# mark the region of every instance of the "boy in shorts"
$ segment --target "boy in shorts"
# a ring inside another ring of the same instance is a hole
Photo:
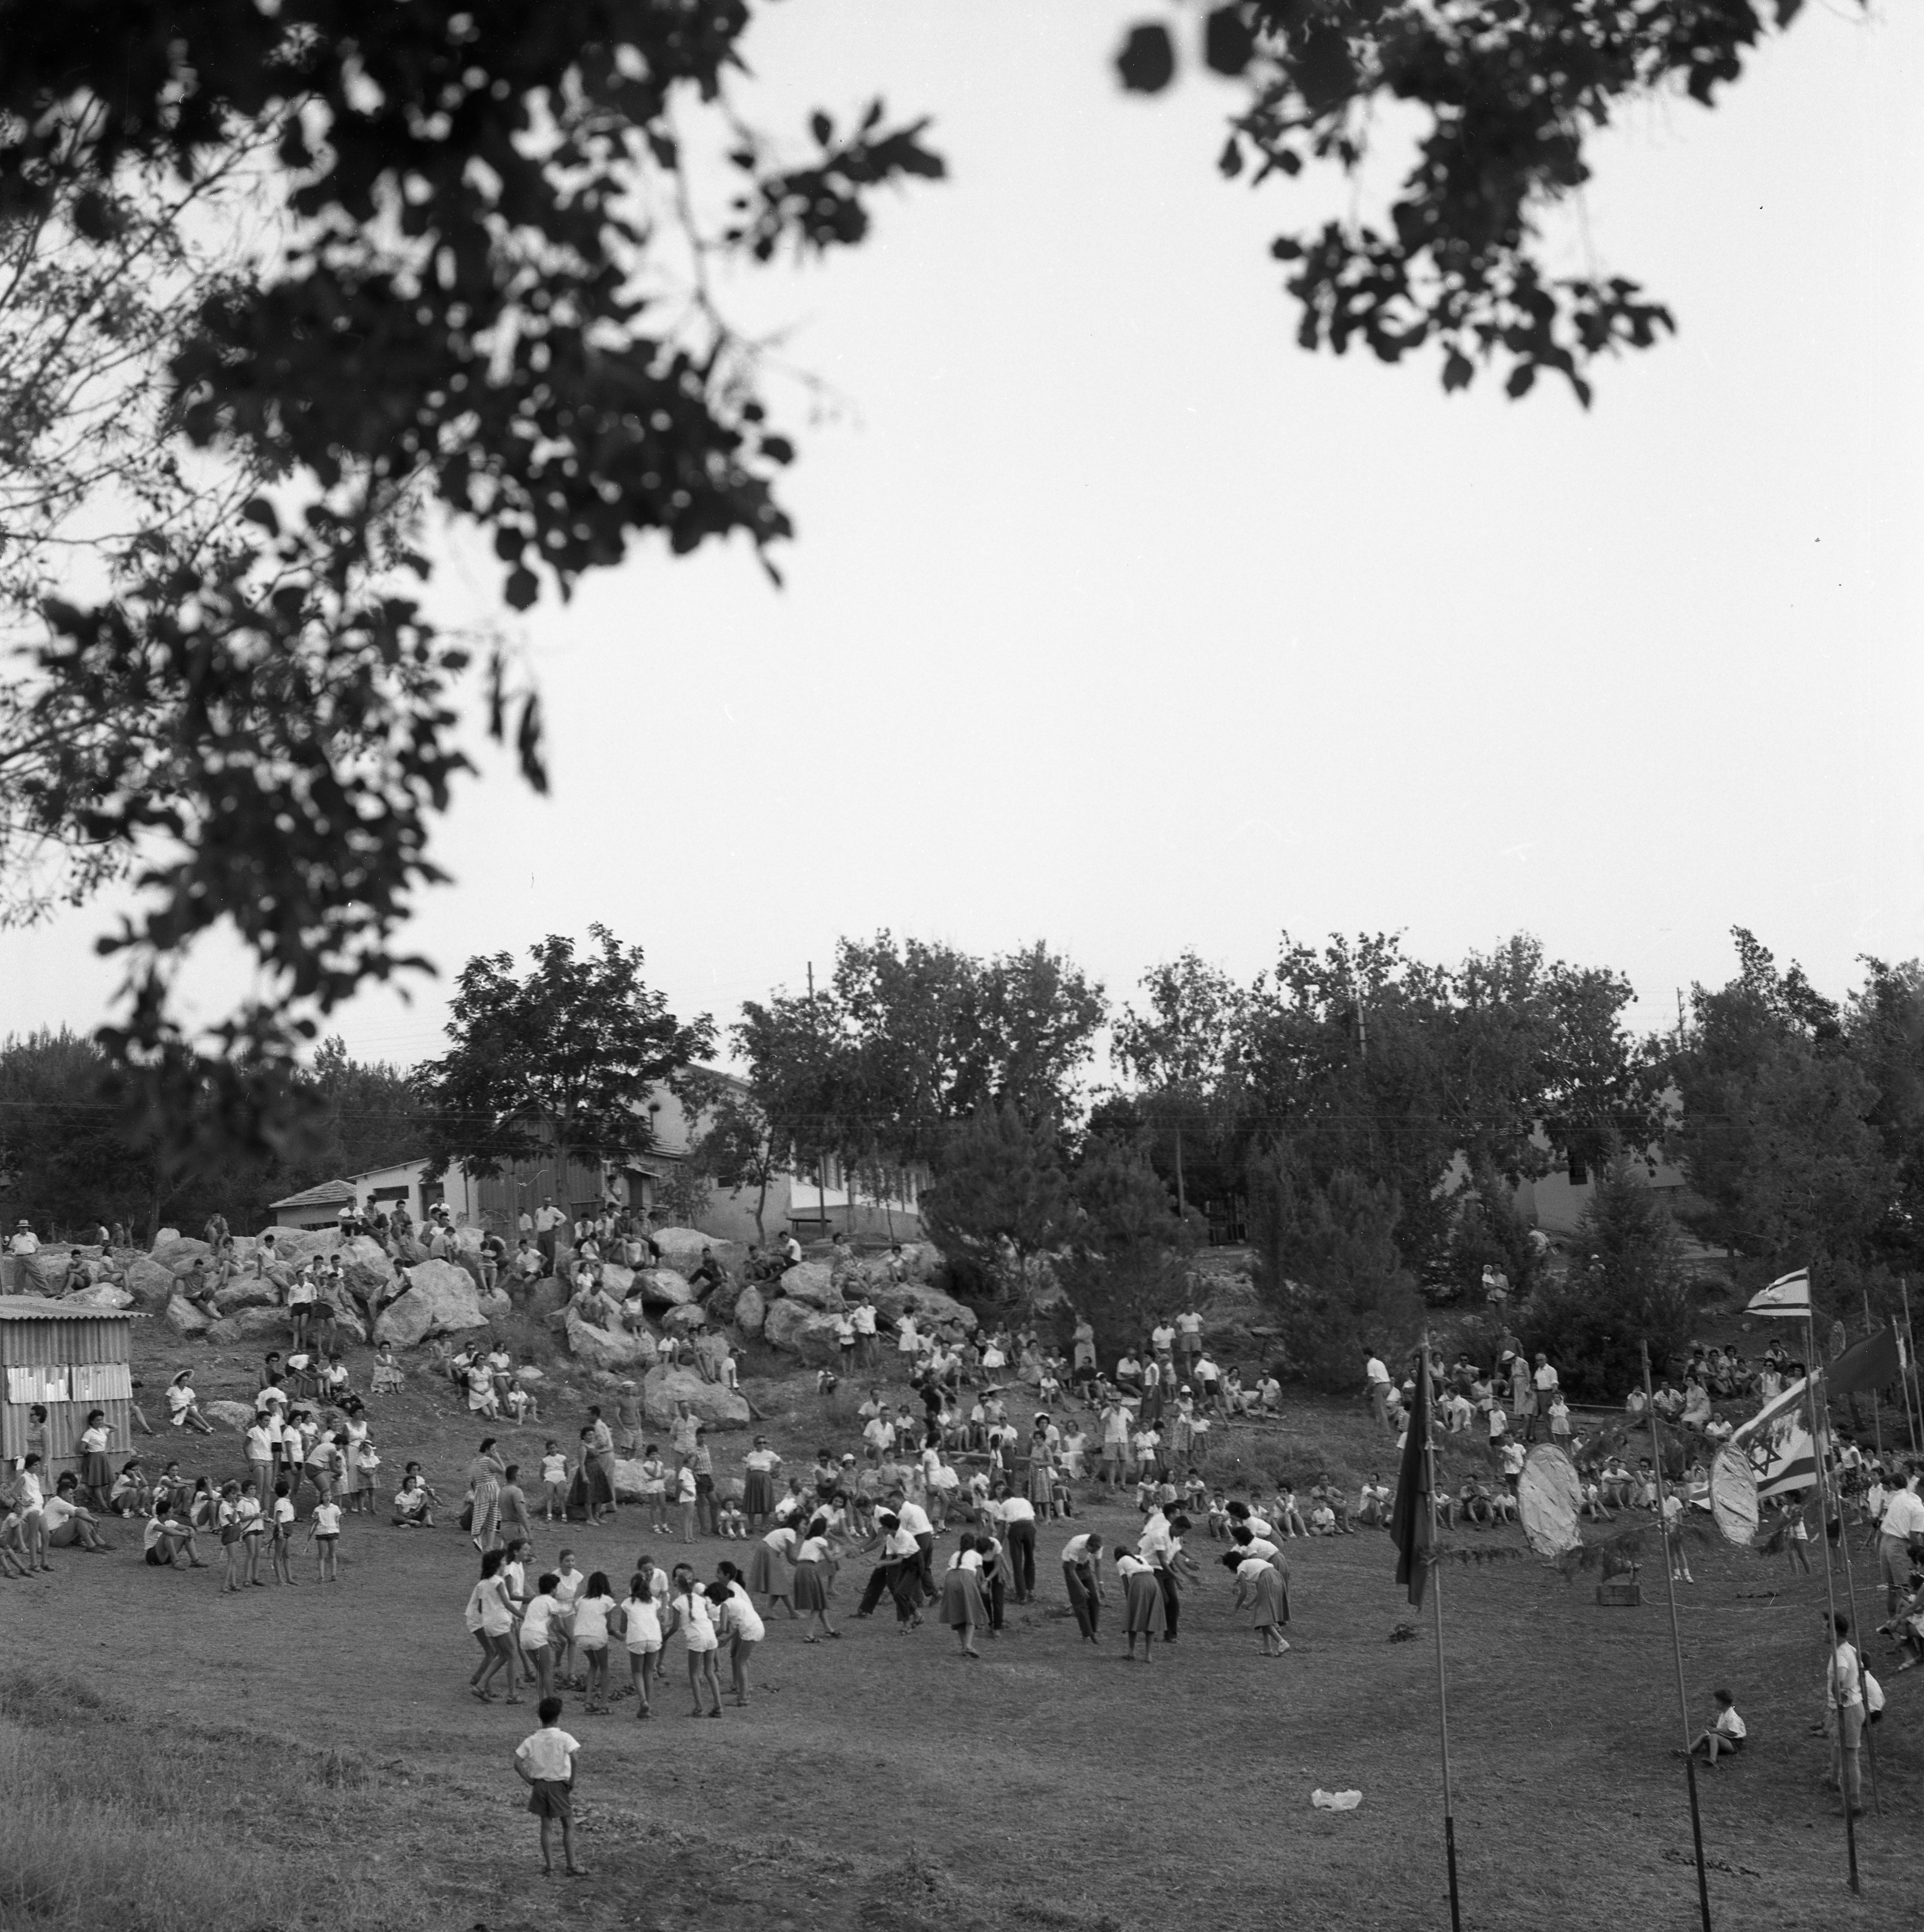
[[[513,1760],[516,1772],[530,1790],[527,1810],[539,1819],[543,1875],[551,1875],[550,1822],[560,1822],[566,1872],[571,1876],[585,1876],[584,1868],[576,1866],[573,1854],[572,1796],[579,1742],[559,1727],[563,1706],[560,1697],[549,1696],[542,1699],[537,1710],[542,1728],[524,1740],[516,1748]]]

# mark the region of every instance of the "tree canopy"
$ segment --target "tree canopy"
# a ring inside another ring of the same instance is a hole
[[[458,1161],[473,1173],[490,1174],[511,1160],[553,1154],[602,1162],[647,1150],[653,1142],[645,1096],[657,1084],[680,1091],[686,1069],[712,1051],[714,1028],[706,1015],[683,1024],[668,1008],[665,996],[641,979],[644,954],[598,924],[589,928],[593,946],[581,954],[569,937],[552,934],[530,948],[533,970],[517,979],[512,954],[476,956],[461,971],[447,1029],[451,1051],[416,1070],[416,1085],[425,1111],[431,1176]]]
[[[792,529],[778,490],[794,445],[773,418],[765,358],[717,304],[710,265],[817,254],[864,241],[878,188],[944,174],[923,119],[814,113],[793,142],[746,122],[731,95],[754,10],[743,0],[694,10],[663,0],[421,1],[381,8],[316,0],[101,0],[86,7],[10,8],[0,26],[0,498],[18,541],[0,592],[34,615],[0,699],[0,904],[25,916],[125,880],[136,909],[101,943],[126,967],[119,1015],[101,1037],[135,1108],[208,1144],[280,1145],[299,1092],[287,1074],[332,1012],[364,984],[419,968],[401,938],[419,892],[439,880],[430,835],[469,764],[455,734],[470,698],[537,788],[548,770],[538,690],[498,638],[447,635],[423,608],[433,512],[491,545],[507,606],[523,610],[656,536],[677,554],[739,537],[765,562]],[[1629,280],[1546,268],[1539,219],[1588,176],[1587,144],[1627,104],[1680,86],[1707,104],[1765,29],[1750,0],[1658,10],[1609,0],[1243,2],[1202,20],[1202,59],[1243,88],[1219,166],[1253,180],[1364,166],[1395,103],[1423,121],[1415,163],[1382,226],[1359,216],[1278,238],[1307,347],[1439,348],[1446,387],[1493,363],[1514,395],[1554,370],[1585,397],[1599,355],[1654,342],[1670,316]],[[253,995],[204,1029],[185,1018],[176,992],[184,954],[226,926],[257,968]],[[1132,32],[1118,65],[1126,88],[1159,89],[1177,70],[1166,20]],[[84,512],[104,585],[49,577],[50,544]],[[690,172],[712,164],[736,182],[725,217],[704,223]],[[1046,976],[1000,990],[1052,1008]]]

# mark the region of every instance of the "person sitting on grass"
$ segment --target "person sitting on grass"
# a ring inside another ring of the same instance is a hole
[[[527,1810],[539,1820],[542,1875],[552,1875],[550,1823],[560,1822],[565,1869],[569,1876],[585,1876],[585,1869],[575,1864],[572,1846],[572,1796],[579,1742],[559,1728],[563,1707],[560,1697],[551,1696],[542,1699],[536,1709],[541,1727],[517,1746],[513,1759],[515,1772],[530,1790]]]
[[[1718,1712],[1712,1726],[1694,1740],[1691,1751],[1706,1755],[1708,1768],[1714,1768],[1719,1755],[1733,1756],[1742,1749],[1747,1735],[1747,1727],[1736,1709],[1732,1693],[1727,1688],[1718,1688],[1713,1694]]]
[[[110,1513],[127,1517],[148,1515],[153,1500],[153,1492],[145,1472],[141,1458],[137,1455],[129,1458],[122,1466],[112,1485],[110,1502]]]
[[[432,1529],[434,1526],[431,1510],[432,1493],[420,1475],[419,1463],[410,1462],[394,1499],[392,1526],[398,1528]]]
[[[170,1513],[161,1499],[155,1498],[143,1533],[144,1562],[151,1567],[174,1567],[184,1554],[189,1568],[209,1567],[198,1555],[194,1529],[187,1520]]]
[[[1296,1502],[1292,1486],[1286,1481],[1279,1486],[1272,1514],[1276,1531],[1285,1536],[1307,1537],[1307,1527]]]
[[[91,1553],[110,1553],[110,1546],[101,1538],[98,1517],[76,1500],[79,1485],[77,1477],[70,1471],[59,1478],[55,1497],[47,1500],[43,1510],[47,1545],[56,1547],[77,1546]]]
[[[191,1385],[191,1370],[182,1370],[171,1380],[167,1396],[170,1424],[176,1427],[189,1427],[203,1433],[212,1434],[212,1426],[200,1413],[195,1392]]]
[[[1386,1526],[1390,1519],[1391,1491],[1383,1483],[1380,1474],[1373,1472],[1361,1488],[1355,1520],[1359,1525],[1372,1527]]]
[[[1346,1501],[1339,1486],[1331,1480],[1325,1472],[1319,1482],[1311,1491],[1312,1499],[1326,1508],[1332,1516],[1336,1533],[1346,1535],[1352,1533]]]

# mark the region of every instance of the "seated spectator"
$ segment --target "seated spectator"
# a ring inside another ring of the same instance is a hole
[[[109,1553],[110,1547],[101,1537],[98,1517],[77,1502],[78,1478],[71,1472],[59,1477],[55,1496],[42,1506],[48,1545],[53,1547],[79,1546],[91,1553]]]
[[[144,1562],[152,1567],[173,1567],[183,1554],[188,1560],[187,1567],[209,1567],[198,1556],[195,1531],[189,1522],[170,1509],[158,1496],[152,1504],[143,1532]]]

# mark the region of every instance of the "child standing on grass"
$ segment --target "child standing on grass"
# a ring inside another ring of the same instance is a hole
[[[242,1484],[238,1508],[245,1557],[245,1582],[253,1587],[266,1587],[258,1575],[259,1562],[266,1525],[257,1484],[252,1478]]]
[[[338,1581],[338,1552],[343,1514],[341,1505],[327,1496],[315,1506],[310,1526],[309,1540],[316,1544],[317,1563],[317,1582]]]
[[[351,1475],[350,1502],[358,1512],[371,1516],[376,1510],[376,1489],[380,1459],[372,1442],[365,1436],[353,1451],[353,1464]]]
[[[656,1444],[647,1444],[641,1462],[642,1501],[647,1517],[650,1534],[665,1534],[671,1533],[666,1518],[667,1468]]]
[[[1793,1574],[1799,1570],[1805,1575],[1812,1574],[1807,1553],[1808,1532],[1801,1506],[1794,1506],[1787,1502],[1779,1506],[1781,1528],[1788,1564]]]
[[[681,1530],[680,1540],[685,1545],[693,1543],[698,1491],[695,1474],[691,1462],[683,1462],[677,1476],[677,1499],[680,1516]]]
[[[631,1578],[629,1593],[620,1606],[623,1639],[627,1654],[631,1684],[638,1699],[638,1720],[653,1717],[650,1693],[650,1676],[659,1674],[662,1634],[660,1613],[649,1572],[638,1571]]]
[[[272,1507],[269,1550],[271,1570],[277,1582],[291,1586],[296,1582],[292,1572],[291,1543],[295,1514],[288,1482],[284,1478],[275,1484]]]
[[[574,1604],[574,1641],[583,1654],[587,1676],[586,1712],[605,1715],[609,1712],[608,1660],[611,1614],[619,1607],[612,1596],[605,1574],[598,1570],[590,1576],[585,1589]]]
[[[565,1520],[569,1472],[568,1459],[554,1438],[545,1440],[540,1468],[544,1489],[544,1521],[553,1521],[558,1516]]]
[[[240,1588],[244,1556],[243,1534],[239,1508],[240,1484],[230,1480],[221,1486],[216,1518],[226,1566],[220,1594],[236,1592]]]
[[[539,1577],[536,1594],[528,1600],[524,1610],[520,1642],[524,1654],[536,1669],[539,1698],[544,1702],[553,1694],[555,1656],[554,1621],[558,1608],[554,1593],[559,1579],[554,1572],[548,1572]]]
[[[515,1769],[530,1791],[527,1808],[539,1820],[543,1875],[552,1874],[550,1823],[560,1822],[565,1870],[568,1876],[586,1876],[584,1868],[576,1866],[572,1849],[572,1795],[579,1742],[559,1727],[563,1706],[559,1697],[547,1696],[537,1706],[541,1727],[518,1745],[514,1758]]]
[[[690,1717],[719,1718],[722,1712],[717,1662],[719,1642],[707,1597],[696,1582],[691,1567],[685,1564],[676,1566],[671,1582],[672,1594],[664,1631],[667,1635],[680,1630],[684,1638],[689,1687],[693,1702]],[[704,1691],[712,1700],[713,1708],[704,1708]]]

